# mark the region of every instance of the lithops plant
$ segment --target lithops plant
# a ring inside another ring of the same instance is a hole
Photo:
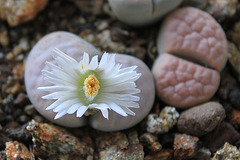
[[[185,7],[177,10],[170,14],[165,20],[162,25],[157,38],[157,47],[159,54],[159,56],[155,62],[152,69],[155,79],[158,96],[166,103],[181,108],[187,108],[204,102],[210,99],[218,89],[220,78],[219,72],[224,68],[227,60],[227,43],[224,31],[218,23],[207,13],[195,8],[189,7]]]
[[[157,47],[159,53],[171,53],[178,56],[211,68],[221,71],[225,65],[227,60],[227,43],[225,34],[222,28],[213,17],[206,12],[202,11],[199,9],[191,7],[185,7],[177,10],[170,14],[165,20],[161,28],[157,37]]]
[[[147,25],[155,22],[158,20],[167,13],[169,12],[178,6],[182,1],[183,0],[108,0],[113,12],[119,20],[129,25],[137,27]]]
[[[29,54],[26,62],[25,79],[25,83],[28,95],[31,101],[38,111],[45,117],[51,121],[60,125],[68,127],[78,127],[86,125],[88,123],[94,128],[105,131],[114,131],[129,128],[141,121],[148,113],[153,105],[154,97],[154,88],[153,77],[147,66],[140,60],[131,56],[116,54],[101,53],[90,44],[73,34],[66,32],[54,32],[43,37],[34,47]]]

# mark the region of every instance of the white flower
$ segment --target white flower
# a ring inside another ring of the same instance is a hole
[[[45,109],[48,110],[54,109],[52,110],[57,113],[54,119],[58,119],[66,114],[72,114],[76,112],[76,116],[80,118],[83,114],[87,115],[100,110],[103,116],[108,119],[108,108],[123,116],[132,115],[136,114],[128,108],[139,108],[139,104],[135,102],[140,100],[139,96],[132,95],[141,92],[136,87],[135,81],[142,75],[134,70],[138,67],[134,66],[123,68],[121,68],[122,64],[115,64],[115,54],[104,53],[99,63],[98,61],[98,57],[94,56],[89,64],[89,54],[84,53],[82,61],[78,62],[61,51],[56,48],[52,52],[52,56],[57,64],[57,65],[46,61],[46,66],[52,71],[42,70],[42,74],[45,80],[53,84],[52,86],[40,87],[38,89],[51,92],[41,98],[46,99],[52,99],[57,100]]]

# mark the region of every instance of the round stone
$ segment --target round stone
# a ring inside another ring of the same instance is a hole
[[[222,105],[216,102],[210,102],[203,104],[189,109],[181,113],[177,123],[178,129],[180,132],[184,132],[184,133],[196,136],[202,136],[212,131],[225,117],[225,111]]]

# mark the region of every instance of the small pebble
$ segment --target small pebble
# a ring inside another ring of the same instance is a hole
[[[240,83],[240,52],[234,43],[230,42],[228,42],[228,61],[231,66],[233,69],[237,74],[237,78]]]
[[[27,148],[24,144],[17,142],[19,141],[15,141],[13,142],[6,142],[6,151],[7,159],[10,160],[21,160],[19,159],[29,160],[33,159],[32,155],[31,154]]]
[[[0,51],[0,59],[3,59],[5,57],[4,53]]]
[[[150,133],[144,133],[144,134],[140,136],[140,140],[143,144],[145,148],[146,147],[150,152],[156,152],[161,150],[162,148],[162,146],[159,142],[157,137]]]
[[[220,103],[214,102],[207,102],[207,103],[191,108],[181,113],[178,121],[177,124],[179,131],[182,132],[196,136],[202,136],[210,132],[226,117],[224,108],[223,107]]]
[[[28,97],[25,93],[21,92],[17,95],[17,96],[13,103],[15,104],[13,105],[19,106],[23,106],[27,101],[28,103]]]
[[[224,148],[219,149],[214,155],[212,159],[213,160],[239,160],[240,158],[240,151],[236,148],[238,147],[230,145],[228,142],[226,142],[223,147]]]
[[[118,160],[130,159],[133,160],[143,160],[144,158],[143,146],[139,144],[131,144],[133,145],[129,145],[126,149],[120,149],[116,147],[118,146],[112,146],[109,148],[100,152],[100,159],[105,160],[113,160],[111,159]]]
[[[130,131],[132,132],[128,133],[128,140],[130,144],[139,144],[138,134],[137,131]]]
[[[26,123],[22,125],[17,127],[7,127],[6,132],[7,136],[12,139],[18,140],[22,142],[27,142],[29,143],[31,141],[32,137],[31,135],[26,128],[28,124],[29,123]]]
[[[1,26],[0,29],[0,44],[5,47],[9,45],[9,43],[8,32],[6,28]]]
[[[0,122],[2,122],[5,118],[5,113],[0,107]]]
[[[226,100],[228,100],[229,94],[229,93],[237,84],[236,80],[228,73],[228,74],[224,76],[221,80],[220,86],[218,92],[219,95],[221,99]]]
[[[223,122],[218,125],[213,131],[204,136],[203,141],[204,146],[210,149],[211,152],[216,152],[219,148],[223,146],[225,142],[230,142],[228,143],[233,144],[240,139],[240,133],[228,122],[223,121]]]
[[[240,110],[234,109],[233,109],[230,115],[229,120],[232,125],[237,129],[239,129],[240,127]]]
[[[27,115],[31,115],[31,116],[35,114],[36,112],[36,111],[35,107],[31,104],[26,106],[25,105],[24,111]],[[38,122],[38,121],[37,120],[37,122]]]
[[[89,159],[89,160],[93,159],[93,153],[94,151],[92,147],[87,146],[85,142],[81,142],[80,140],[64,130],[64,129],[56,127],[52,125],[45,123],[39,123],[33,120],[28,124],[27,129],[31,134],[32,135],[33,147],[35,155],[39,157],[40,158],[46,159],[46,158],[54,156],[55,158],[53,159],[72,159],[77,156],[81,159]]]
[[[228,97],[231,104],[234,108],[239,109],[240,109],[240,97],[239,99],[240,95],[240,86],[236,85],[234,85],[236,86],[229,91],[229,95],[228,96],[230,97]]]
[[[220,22],[224,21],[227,18],[229,18],[233,16],[236,12],[238,0],[208,0],[208,4],[206,8],[203,10],[205,10],[214,17]]]
[[[22,89],[21,85],[20,84],[19,80],[13,77],[9,76],[6,83],[2,85],[2,90],[4,93],[11,94],[15,94],[21,91]]]
[[[97,36],[97,40],[99,40],[99,44],[103,49],[109,51],[107,52],[121,53],[125,53],[126,49],[126,47],[123,43],[117,42],[112,41],[111,36],[111,31],[109,30],[104,30],[99,34]]]
[[[118,148],[123,149],[127,148],[127,147],[129,144],[127,137],[124,133],[120,132],[114,132],[110,133],[107,133],[103,135],[98,136],[96,139],[96,144],[98,144],[98,150],[100,151],[108,148],[112,146],[118,146]]]
[[[179,114],[174,107],[168,107],[170,106],[166,107],[160,112],[159,116],[158,116],[155,114],[150,114],[148,115],[147,126],[147,131],[151,133],[165,133],[169,131],[177,122],[177,120],[179,116]]]
[[[207,5],[207,2],[210,0],[183,0],[182,5],[186,6],[190,6],[195,7],[200,9],[204,9]]]
[[[22,50],[26,52],[27,51],[30,49],[29,41],[25,38],[21,38],[19,42],[19,45]]]
[[[12,52],[14,56],[15,57],[21,53],[22,52],[22,48],[18,45],[16,45],[16,47],[15,45],[12,51]]]
[[[36,122],[41,123],[45,120],[42,116],[38,115],[34,115],[33,118]]]
[[[187,159],[191,158],[197,153],[198,147],[198,141],[199,141],[198,137],[196,137],[184,134],[175,134],[173,149],[174,149],[174,158],[177,159]]]
[[[97,28],[98,31],[101,31],[109,27],[109,23],[106,21],[100,21],[95,24]]]
[[[211,156],[211,153],[209,149],[205,148],[202,148],[198,150],[196,154],[193,158],[197,160],[210,160]]]
[[[102,6],[103,4],[103,0],[93,0],[89,1],[81,0],[75,0],[73,1],[80,10],[85,13],[97,14],[101,13]]]
[[[10,61],[14,59],[14,54],[11,52],[9,52],[6,56],[6,60]]]
[[[144,159],[145,160],[172,160],[173,158],[173,150],[169,149],[163,149],[158,152],[152,154],[148,154]]]
[[[227,32],[228,34],[228,35],[232,41],[234,43],[235,43],[238,48],[240,47],[240,21],[238,21],[234,24],[233,29],[232,29]],[[235,49],[233,48],[232,48],[233,50]],[[230,47],[232,47],[231,45]]]
[[[100,158],[98,159],[105,160],[142,160],[144,159],[144,155],[143,146],[139,144],[131,144],[133,145],[129,145],[126,149],[121,149],[116,146],[112,146],[109,148],[100,152]]]
[[[120,132],[113,132],[107,133],[107,132],[102,135],[99,135],[96,139],[96,144],[98,144],[99,158],[99,159],[106,160],[111,160],[113,159],[118,160],[129,159],[138,160],[138,159],[142,160],[144,157],[143,146],[139,144],[131,144],[129,140],[128,142],[127,136],[124,133]]]
[[[29,117],[28,117],[25,115],[20,115],[18,118],[19,122],[24,123],[25,123],[30,120]]]

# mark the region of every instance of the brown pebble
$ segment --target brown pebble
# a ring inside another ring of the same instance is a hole
[[[129,144],[128,140],[125,134],[121,132],[114,132],[112,133],[108,133],[101,135],[96,138],[96,144],[98,144],[98,149],[101,150],[105,149],[112,146],[112,145],[116,145],[117,146],[121,149],[126,149]]]
[[[0,44],[5,47],[9,45],[9,43],[8,32],[6,28],[0,27]]]
[[[128,140],[130,144],[139,144],[138,134],[136,130],[133,130],[135,131],[130,131],[132,132],[128,133]]]
[[[240,110],[234,109],[233,109],[230,115],[230,116],[229,120],[232,125],[236,128],[238,128],[236,129],[240,128]]]
[[[10,26],[16,26],[20,24],[28,21],[34,19],[37,14],[40,11],[45,7],[48,1],[49,0],[23,0],[19,1],[9,0],[1,0],[0,3],[0,18],[6,20]]]
[[[108,160],[112,159],[117,160],[142,160],[144,159],[144,155],[143,146],[139,144],[131,144],[133,145],[129,145],[126,149],[121,149],[114,145],[107,149],[100,152],[100,158],[98,159],[104,160]]]
[[[28,124],[29,123],[24,123],[26,124],[17,127],[11,128],[13,127],[7,127],[6,130],[7,136],[12,139],[17,140],[21,140],[21,142],[27,142],[31,141],[31,137],[32,138],[30,133],[27,131],[26,127]]]
[[[224,121],[218,125],[214,130],[206,135],[203,140],[204,146],[205,146],[210,149],[211,152],[216,152],[216,150],[223,146],[225,142],[229,142],[231,144],[235,143],[236,141],[240,139],[240,133],[236,130],[235,129],[229,122]]]
[[[13,142],[6,142],[6,151],[7,159],[10,160],[20,160],[22,159],[27,160],[31,160],[33,158],[31,154],[27,148],[24,144],[17,142],[19,141],[15,141]]]
[[[226,117],[225,115],[225,111],[223,107],[220,103],[216,102],[208,102],[191,108],[181,113],[177,123],[178,129],[181,132],[192,135],[197,136],[202,136],[210,132]]]
[[[8,142],[12,140],[8,137],[3,129],[1,129],[0,132],[0,148],[4,148],[6,142]]]
[[[85,142],[80,141],[80,140],[64,130],[64,129],[56,127],[52,125],[45,123],[39,123],[33,120],[32,120],[27,127],[27,129],[31,134],[33,138],[33,147],[35,155],[39,157],[44,159],[49,157],[53,157],[56,159],[72,159],[78,156],[80,160],[81,159],[93,159],[93,153],[94,151],[92,147],[87,146]]]
[[[33,116],[36,112],[36,111],[33,105],[30,104],[30,105],[25,106],[24,111],[27,115],[29,115]],[[37,122],[39,122],[38,120]]]
[[[197,137],[192,136],[184,134],[175,134],[173,149],[174,149],[174,158],[177,159],[188,159],[193,157],[197,152],[198,148],[198,144],[199,138]]]
[[[26,102],[30,101],[28,99],[28,97],[25,93],[21,92],[17,95],[17,96],[15,100],[14,101],[14,105],[21,106],[23,106]]]
[[[11,94],[15,94],[21,91],[22,89],[22,88],[19,81],[15,78],[14,77],[10,77],[10,79],[9,77],[6,83],[2,85],[2,89],[3,93]]]
[[[153,154],[151,154],[147,155],[144,159],[145,160],[172,160],[173,158],[173,150],[169,149],[163,149],[158,152]]]
[[[138,160],[143,160],[144,156],[143,146],[140,144],[135,144],[139,141],[137,137],[137,132],[133,132],[135,131],[128,133],[128,139],[125,133],[119,132],[112,132],[108,133],[108,132],[101,134],[96,138],[96,143],[98,146],[99,155],[99,159],[109,159],[121,160],[125,159]]]
[[[19,78],[23,78],[24,74],[25,67],[23,63],[17,63],[13,68],[12,73],[13,71],[14,76],[18,77]]]
[[[143,144],[145,148],[146,147],[150,152],[156,152],[161,150],[162,148],[162,146],[159,142],[157,137],[150,133],[143,133],[145,134],[141,135],[140,140]]]

